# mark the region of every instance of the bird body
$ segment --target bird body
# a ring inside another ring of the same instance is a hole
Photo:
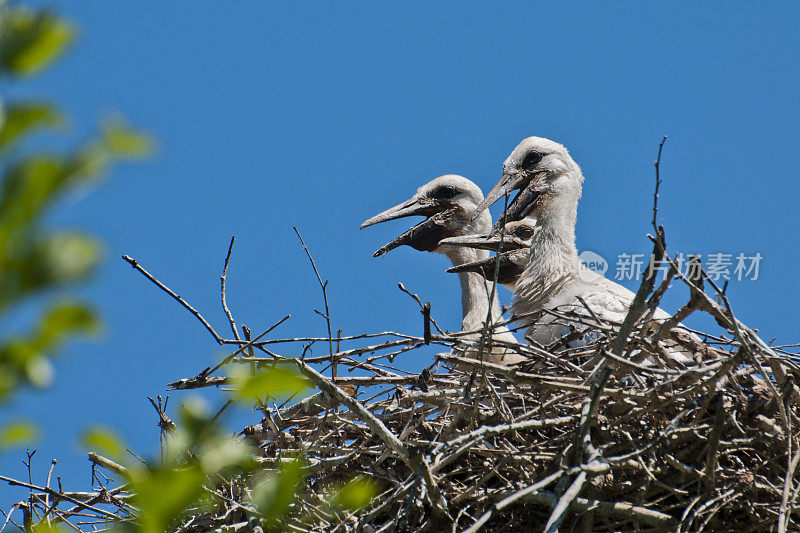
[[[362,228],[386,221],[409,216],[421,215],[427,218],[388,243],[375,252],[375,258],[401,245],[408,245],[418,250],[446,255],[454,266],[487,259],[490,255],[487,250],[440,244],[445,238],[480,233],[488,233],[492,226],[491,216],[487,211],[475,217],[471,216],[475,209],[483,200],[483,194],[479,187],[465,177],[456,175],[445,175],[437,178],[419,188],[412,198],[369,219],[362,224]],[[460,272],[462,311],[461,332],[481,330],[488,317],[493,324],[501,319],[500,303],[495,293],[490,300],[491,286],[478,272]],[[515,363],[526,359],[508,349],[495,346],[489,355],[490,362],[508,364]],[[493,328],[492,339],[516,344],[516,338],[504,325]],[[480,332],[462,337],[472,344],[480,339]],[[476,355],[474,348],[464,348],[468,355]]]
[[[477,216],[483,209],[501,197],[515,190],[521,190],[508,207],[506,215],[509,221],[525,216],[536,218],[536,226],[527,263],[516,284],[511,310],[528,327],[526,337],[545,345],[557,340],[564,334],[564,325],[555,317],[546,313],[539,317],[534,316],[540,311],[553,310],[561,312],[573,312],[589,320],[595,317],[621,324],[635,296],[630,290],[583,267],[580,262],[575,244],[575,228],[578,202],[584,177],[580,168],[562,145],[541,137],[528,137],[516,147],[503,164],[503,177],[480,205],[473,216]],[[664,339],[665,347],[673,360],[686,364],[692,361],[691,355],[669,339]],[[654,311],[652,318],[660,322],[671,316],[659,308]]]

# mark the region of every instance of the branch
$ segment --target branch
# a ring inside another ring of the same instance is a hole
[[[221,298],[221,304],[226,315],[235,338],[238,342],[240,339],[235,322],[231,313],[227,305],[226,296],[226,277],[233,246],[235,241],[235,235],[231,237],[229,246],[225,260],[222,274],[220,278]]]
[[[658,231],[657,218],[658,206],[659,190],[661,182],[660,175],[660,166],[662,150],[667,138],[666,134],[664,136],[659,144],[657,156],[654,164],[655,168],[655,185],[653,201],[653,211],[652,226],[656,232]]]
[[[292,227],[297,235],[310,262],[321,288],[323,295],[325,310],[324,314],[318,312],[326,321],[328,334],[329,352],[331,356],[334,354],[333,347],[331,319],[327,295],[327,290],[328,280],[323,282],[314,260],[310,252],[297,228],[298,227]],[[337,362],[332,359],[331,371],[334,378],[337,376]]]
[[[130,264],[133,268],[141,273],[158,287],[180,303],[185,308],[197,318],[211,334],[219,345],[224,344],[224,339],[220,337],[204,317],[181,297],[175,293],[165,285],[158,280],[143,268],[136,259],[131,258],[127,254],[121,257]]]

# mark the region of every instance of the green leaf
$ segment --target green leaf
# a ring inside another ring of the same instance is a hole
[[[101,248],[99,242],[92,238],[78,233],[64,232],[50,235],[37,244],[28,262],[27,270],[32,284],[39,288],[42,284],[55,285],[60,285],[82,280],[91,275],[99,262]]]
[[[43,353],[38,353],[27,359],[24,369],[27,380],[33,386],[39,388],[43,388],[47,387],[52,383],[54,372],[51,362]]]
[[[0,430],[0,450],[5,450],[28,444],[36,440],[38,433],[37,427],[28,421],[17,421],[8,424]]]
[[[6,170],[2,180],[2,196],[0,196],[0,222],[9,232],[20,228],[41,214],[42,210],[69,181],[68,161],[57,155],[41,154],[22,159]]]
[[[83,304],[74,302],[64,302],[52,305],[40,318],[36,328],[32,333],[11,338],[0,345],[0,401],[7,399],[16,387],[22,383],[41,388],[49,385],[52,380],[54,372],[49,357],[65,340],[78,334],[90,334],[98,331],[98,321],[91,310]]]
[[[2,250],[12,232],[22,229],[41,214],[45,207],[71,187],[96,181],[116,160],[141,158],[151,152],[153,144],[150,137],[124,126],[119,119],[105,124],[101,138],[67,156],[41,153],[21,159],[7,169],[2,178],[2,190],[0,194],[0,250]]]
[[[239,401],[248,403],[263,397],[277,397],[301,392],[309,386],[308,380],[297,372],[281,366],[274,366],[250,376],[242,366],[232,378],[233,385],[236,390],[234,397]]]
[[[4,347],[0,349],[0,402],[7,400],[19,382],[19,373],[18,368],[14,365],[4,361],[3,353],[6,351]]]
[[[371,480],[361,477],[357,477],[346,484],[336,493],[332,499],[333,504],[352,512],[356,512],[368,504],[377,494],[377,489],[375,485]]]
[[[65,531],[70,531],[65,528],[53,524],[49,524],[43,520],[38,523],[32,526],[31,533],[65,533]]]
[[[54,105],[48,103],[27,102],[8,105],[5,110],[5,120],[0,128],[0,152],[7,150],[25,136],[34,132],[39,129],[56,127],[64,124],[64,117]]]
[[[139,159],[151,155],[154,149],[154,142],[151,136],[133,129],[126,125],[119,117],[106,120],[102,126],[102,138],[105,146],[113,157],[123,159]]]
[[[169,525],[179,518],[191,505],[199,499],[203,491],[202,484],[206,477],[198,465],[193,465],[187,468],[174,469],[170,468],[160,468],[153,470],[140,469],[134,473],[133,487],[134,491],[133,504],[139,507],[140,533],[162,533],[167,530]]]
[[[200,451],[200,457],[201,465],[206,474],[210,475],[236,468],[247,468],[253,465],[253,450],[242,440],[229,437],[222,437],[220,438],[208,439]]]
[[[100,323],[93,310],[81,302],[62,302],[51,306],[41,320],[38,327],[41,336],[49,348],[61,342],[68,336],[79,334],[95,335],[100,331]]]
[[[24,8],[13,8],[5,11],[0,34],[0,67],[11,74],[19,76],[29,76],[39,72],[63,55],[75,36],[75,30],[71,24],[47,11],[34,11]]]
[[[4,251],[9,255],[4,257],[0,251],[0,269],[5,272],[0,278],[0,312],[19,299],[40,291],[84,280],[93,273],[100,259],[100,244],[92,238],[76,233],[64,232],[47,236],[39,239],[27,233],[28,240],[14,238]],[[68,310],[71,316],[59,316],[60,320],[86,320],[85,309],[83,310]]]
[[[81,437],[81,442],[86,449],[92,451],[96,451],[109,458],[118,460],[122,457],[124,446],[122,440],[114,431],[107,428],[99,427],[94,427],[85,431]]]
[[[191,396],[180,406],[180,428],[189,434],[189,441],[196,442],[207,432],[210,426],[209,407],[203,398],[199,396]]]
[[[80,334],[92,334],[97,332],[99,328],[98,320],[90,309],[83,304],[74,302],[63,302],[58,304],[53,304],[40,318],[35,331],[28,335],[15,338],[7,342],[0,350],[0,357],[3,361],[12,363],[19,366],[30,365],[32,359],[43,357],[45,352],[51,352],[57,349],[67,338]]]
[[[306,463],[301,458],[283,462],[278,473],[264,476],[258,484],[252,489],[252,498],[259,511],[267,522],[273,522],[285,513],[289,506],[295,499]]]

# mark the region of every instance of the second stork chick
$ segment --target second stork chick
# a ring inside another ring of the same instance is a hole
[[[493,282],[497,272],[497,281],[513,292],[519,279],[527,265],[534,233],[536,229],[535,225],[536,221],[532,218],[527,218],[507,223],[503,232],[494,229],[492,233],[481,235],[471,235],[445,238],[440,244],[445,245],[460,246],[493,251],[497,254],[484,259],[471,262],[449,268],[446,272],[450,273],[471,272],[480,273],[488,282]]]
[[[485,250],[440,244],[444,238],[487,233],[492,229],[491,215],[486,211],[473,219],[472,214],[483,201],[483,194],[479,187],[465,177],[451,174],[438,177],[419,188],[411,198],[365,221],[361,228],[396,219],[412,216],[426,216],[425,220],[414,226],[376,251],[372,256],[377,257],[399,246],[408,245],[418,250],[445,254],[455,266],[489,258],[489,252]],[[462,331],[480,331],[489,316],[493,325],[501,319],[501,310],[496,293],[490,301],[491,285],[480,274],[473,272],[459,272],[462,296]],[[493,363],[512,364],[526,360],[511,350],[495,346],[487,358]],[[516,343],[514,335],[504,326],[494,326],[492,338],[497,341]],[[480,332],[464,337],[473,344],[480,338]],[[467,349],[468,354],[475,349]]]

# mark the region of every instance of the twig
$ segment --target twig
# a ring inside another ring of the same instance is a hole
[[[51,459],[51,465],[48,472],[45,485],[46,489],[50,487],[51,478],[54,468],[57,463],[57,459]],[[46,494],[45,499],[45,507],[49,507],[49,494]],[[52,523],[48,514],[47,519],[48,525]]]
[[[157,394],[158,403],[155,402],[152,397],[148,396],[147,398],[159,416],[159,421],[157,424],[160,428],[160,442],[161,460],[163,464],[165,454],[166,435],[177,427],[166,414],[165,410],[170,396],[168,396],[162,406],[162,397]]]
[[[195,316],[212,335],[217,343],[221,345],[224,343],[223,338],[219,336],[213,328],[204,317],[181,297],[175,293],[165,285],[158,280],[142,267],[137,260],[132,258],[127,255],[123,255],[122,258],[154,284],[169,295]]]
[[[544,529],[546,533],[556,533],[560,524],[565,516],[567,510],[579,494],[586,480],[587,474],[585,471],[581,471],[577,476],[570,487],[564,493],[558,501]]]
[[[0,475],[0,480],[4,481],[13,486],[20,486],[41,492],[49,494],[54,497],[68,501],[81,507],[92,511],[113,520],[118,520],[119,518],[114,514],[104,510],[82,502],[64,493],[45,487],[41,487],[33,484],[20,481],[4,476]]]
[[[328,302],[327,291],[328,279],[323,282],[314,260],[310,252],[296,226],[293,228],[298,237],[309,260],[316,276],[322,291],[323,295],[325,310],[324,314],[314,310],[325,319],[327,327],[329,348],[329,352],[331,356],[334,354],[333,347],[332,335],[331,316]],[[332,377],[336,378],[336,367],[335,362],[332,366]]]
[[[330,382],[315,370],[310,367],[302,361],[296,359],[293,360],[303,374],[305,375],[324,391],[334,396],[337,400],[345,405],[351,410],[359,415],[362,419],[397,455],[401,460],[410,466],[410,460],[408,452],[400,440],[377,418],[370,412],[359,402],[347,394],[338,387]]]
[[[660,174],[660,166],[662,150],[667,138],[665,134],[659,144],[657,157],[654,163],[655,171],[655,184],[653,200],[653,210],[652,227],[657,233],[658,229],[657,221],[658,205],[659,191],[661,183]]]
[[[424,311],[424,305],[421,300],[419,296],[407,290],[402,283],[398,283],[398,288],[404,293],[408,295],[419,305],[421,310]],[[444,335],[446,334],[438,325],[435,319],[429,316],[429,319],[440,335]]]
[[[251,358],[255,358],[255,355],[252,343],[252,333],[248,326],[242,323],[242,328],[246,341],[251,344],[247,351],[247,355]],[[250,366],[251,374],[254,376],[256,372],[255,363],[251,362]]]
[[[425,345],[429,345],[431,341],[431,306],[429,302],[426,302],[423,306],[421,312],[423,319],[423,336]]]
[[[220,281],[221,303],[224,311],[228,319],[231,329],[236,340],[239,341],[240,339],[234,319],[227,305],[226,290],[226,277],[233,246],[235,241],[235,234],[231,238],[225,260],[222,274],[220,277]]]
[[[0,528],[0,533],[2,533],[9,522],[10,520],[13,524],[13,521],[11,521],[11,516],[15,508],[13,506],[7,514],[4,510],[0,509],[0,513],[2,511],[6,518],[3,524]],[[18,524],[14,523],[14,524],[18,529],[22,530],[22,529]]]
[[[499,257],[502,251],[504,241],[507,218],[508,200],[508,191],[505,192],[504,199],[504,207],[501,226],[500,227],[500,241],[498,245],[497,255],[498,259],[495,264],[492,287],[489,296],[489,302],[487,316],[481,335],[478,351],[479,359],[484,361],[484,349],[488,343],[488,348],[490,352],[493,348],[493,325],[494,321],[493,312],[493,305],[495,301],[500,267]]]
[[[95,464],[103,467],[110,471],[120,475],[127,475],[128,472],[127,468],[117,463],[94,452],[89,452],[88,457],[91,462]]]
[[[789,493],[792,487],[792,483],[794,475],[800,462],[800,450],[796,451],[789,464],[785,477],[779,512],[778,527],[778,533],[784,533],[787,531],[788,525]]]
[[[212,374],[230,362],[233,358],[251,348],[255,342],[275,329],[291,317],[291,315],[286,315],[263,332],[251,341],[244,345],[234,352],[225,358],[213,368],[207,369],[200,375],[208,375]]]
[[[217,412],[211,419],[209,422],[209,424],[213,425],[216,421],[223,413],[229,406],[233,404],[234,400],[231,398],[226,401],[226,402]]]

